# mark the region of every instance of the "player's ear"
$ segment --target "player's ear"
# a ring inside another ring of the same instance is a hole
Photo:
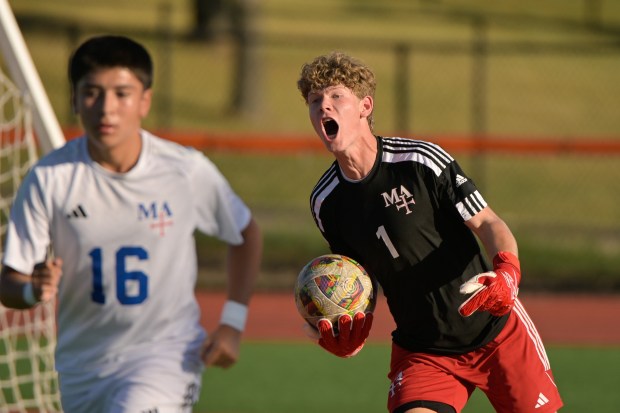
[[[370,96],[366,96],[360,100],[360,113],[361,117],[367,118],[372,114],[374,106],[374,101],[372,97]]]
[[[140,114],[142,118],[142,119],[146,118],[150,110],[152,102],[152,89],[150,88],[143,91],[142,94],[140,105],[141,105],[140,110]]]

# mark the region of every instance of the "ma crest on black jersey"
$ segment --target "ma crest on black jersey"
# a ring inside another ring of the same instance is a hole
[[[412,212],[409,205],[414,205],[415,201],[412,195],[406,188],[403,184],[398,188],[393,188],[388,192],[384,192],[381,194],[385,203],[385,207],[395,206],[398,211],[404,208],[405,213],[409,214]]]

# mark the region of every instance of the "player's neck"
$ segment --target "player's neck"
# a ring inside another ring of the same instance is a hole
[[[341,171],[347,179],[354,181],[359,181],[366,177],[370,172],[375,164],[377,153],[377,144],[375,136],[371,134],[359,138],[348,150],[336,155],[337,161],[340,167]]]
[[[89,139],[88,147],[89,153],[92,159],[99,164],[105,169],[118,173],[125,173],[132,169],[137,163],[141,154],[142,144],[142,139],[138,136],[137,138],[128,140],[112,145],[106,145],[101,142],[94,142]]]

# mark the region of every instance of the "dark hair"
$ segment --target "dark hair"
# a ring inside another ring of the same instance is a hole
[[[103,68],[124,67],[133,72],[143,85],[145,89],[151,89],[153,81],[153,66],[151,58],[147,50],[140,44],[126,37],[120,36],[105,35],[90,38],[78,47],[69,60],[69,79],[74,89],[78,82],[86,75],[96,70]]]

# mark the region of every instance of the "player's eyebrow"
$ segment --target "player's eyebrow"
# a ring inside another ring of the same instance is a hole
[[[119,91],[126,91],[138,89],[137,85],[129,84],[124,84],[114,85],[108,88],[98,83],[92,82],[85,82],[79,86],[79,88],[86,89],[100,89],[102,90],[107,89]]]

